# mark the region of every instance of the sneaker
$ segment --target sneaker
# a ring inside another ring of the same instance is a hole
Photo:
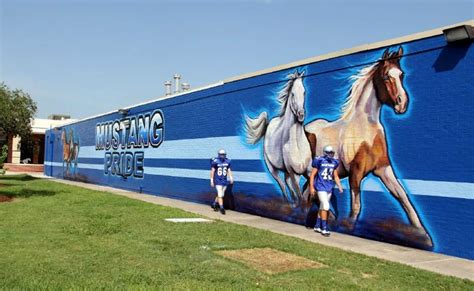
[[[215,203],[211,204],[211,208],[215,211],[217,212],[219,209],[219,205],[218,204],[214,202]]]
[[[319,227],[314,227],[314,231],[318,233],[321,233],[322,231],[323,230]]]
[[[224,213],[226,213],[224,208],[220,208],[220,213],[224,215],[226,214]]]
[[[326,236],[330,236],[330,232],[326,229],[322,229],[321,232],[322,235],[328,237]]]

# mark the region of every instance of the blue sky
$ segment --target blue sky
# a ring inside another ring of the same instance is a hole
[[[405,1],[366,0],[356,1],[286,1],[282,0],[250,1],[115,1],[109,0],[83,1],[46,1],[0,0],[1,22],[0,80],[13,88],[23,88],[37,101],[39,109],[37,117],[43,118],[52,113],[64,113],[78,119],[151,99],[164,94],[163,82],[178,71],[193,88],[234,76],[342,49],[440,27],[474,18],[474,0],[434,1],[419,0]]]

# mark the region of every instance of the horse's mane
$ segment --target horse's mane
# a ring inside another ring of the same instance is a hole
[[[287,78],[289,79],[288,81],[282,89],[279,94],[277,98],[277,101],[280,106],[279,117],[283,116],[286,110],[286,108],[289,96],[291,92],[295,80],[301,76],[296,70],[295,72],[288,75]]]
[[[375,63],[375,64],[362,68],[358,73],[349,77],[349,80],[353,81],[349,91],[349,95],[346,99],[341,109],[342,114],[341,119],[348,117],[353,111],[353,107],[357,104],[357,102],[362,94],[367,82],[371,80],[375,71],[376,71],[378,64],[379,63]]]

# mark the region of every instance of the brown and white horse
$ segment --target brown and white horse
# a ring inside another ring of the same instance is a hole
[[[73,133],[72,129],[69,133],[69,139],[67,138],[67,134],[66,129],[63,129],[61,136],[61,138],[63,146],[63,172],[64,170],[64,164],[66,164],[66,175],[70,174],[71,164],[72,162],[74,165],[74,171],[76,170],[78,161],[79,147],[79,143],[75,142],[74,143]]]
[[[418,229],[425,236],[427,244],[432,246],[432,242],[418,215],[410,201],[404,188],[398,180],[390,161],[384,127],[380,120],[381,109],[383,105],[391,106],[398,115],[406,112],[409,100],[408,95],[404,88],[403,79],[403,71],[400,64],[400,59],[404,53],[401,46],[397,52],[391,52],[387,49],[380,60],[375,64],[362,69],[357,75],[352,77],[354,81],[351,87],[350,94],[345,103],[342,110],[342,115],[338,120],[331,122],[321,119],[314,120],[306,125],[305,129],[315,151],[312,155],[321,155],[323,146],[330,145],[336,149],[336,153],[341,162],[338,173],[341,178],[348,177],[351,197],[351,209],[350,218],[354,223],[357,219],[361,210],[361,181],[371,172],[380,179],[388,190],[400,203],[407,215],[412,225]]]

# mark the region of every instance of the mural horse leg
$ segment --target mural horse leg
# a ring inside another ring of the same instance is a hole
[[[71,147],[69,142],[68,141],[67,136],[65,128],[62,132],[61,137],[63,148],[63,152],[62,171],[63,176],[64,174],[64,167],[66,164],[66,177],[69,173],[69,168],[70,164],[69,160]]]
[[[396,177],[392,167],[389,165],[384,167],[379,168],[374,171],[374,174],[380,178],[383,183],[387,188],[392,195],[399,201],[401,205],[404,209],[412,225],[420,229],[425,229],[421,222],[416,212],[409,199],[405,190],[400,183]]]
[[[77,174],[78,159],[79,151],[80,147],[78,142],[76,142],[73,147],[74,149],[73,161],[74,165],[74,174]]]

